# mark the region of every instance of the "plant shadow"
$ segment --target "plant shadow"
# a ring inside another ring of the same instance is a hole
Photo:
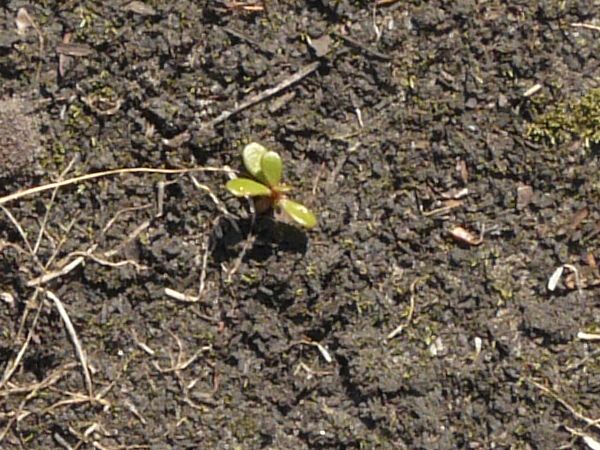
[[[250,218],[234,220],[226,219],[218,225],[213,233],[213,247],[212,256],[217,263],[229,261],[238,257],[250,233],[255,236],[252,246],[245,251],[244,260],[264,261],[276,253],[281,252],[300,255],[304,255],[308,247],[308,237],[304,230],[289,224],[279,222],[268,216],[258,216],[254,221]]]

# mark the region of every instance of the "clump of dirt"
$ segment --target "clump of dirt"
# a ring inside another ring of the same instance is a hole
[[[40,127],[41,123],[32,101],[20,96],[13,96],[0,99],[0,179],[5,180],[19,178],[32,175],[33,163],[40,154],[42,143],[42,139]]]

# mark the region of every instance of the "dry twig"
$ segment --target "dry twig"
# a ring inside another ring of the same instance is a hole
[[[93,386],[87,363],[87,358],[78,338],[76,331],[64,306],[58,297],[50,291],[46,290],[45,293],[48,298],[53,301],[63,321],[74,346],[81,365],[86,386],[90,400],[93,397]]]
[[[550,397],[556,401],[564,407],[575,417],[579,420],[584,422],[590,427],[600,430],[600,419],[592,419],[586,416],[579,412],[576,408],[560,397],[557,393],[543,385],[537,382],[532,379],[527,379],[528,382],[540,390],[546,395]]]
[[[116,169],[92,173],[60,181],[53,182],[48,184],[23,190],[0,198],[0,205],[28,196],[49,190],[94,179],[110,176],[124,174],[144,173],[165,174],[182,174],[196,172],[231,172],[232,170],[227,168],[207,167],[197,167],[195,168],[173,169],[145,168],[128,168]]]
[[[285,89],[298,82],[313,72],[319,67],[320,62],[316,61],[305,66],[273,87],[259,93],[251,96],[243,101],[231,110],[222,112],[219,116],[202,126],[203,129],[211,128],[227,120],[231,117],[250,107],[267,99]]]
[[[572,27],[576,27],[588,29],[595,31],[600,31],[600,26],[592,25],[593,24],[579,23],[571,23],[571,24]]]

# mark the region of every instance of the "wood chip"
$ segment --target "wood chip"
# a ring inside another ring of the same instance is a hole
[[[17,28],[17,33],[20,35],[25,35],[28,29],[33,26],[33,21],[31,17],[25,8],[20,8],[17,13],[17,15],[15,19],[15,23]]]
[[[64,77],[72,65],[73,59],[65,54],[58,52],[58,62],[59,60],[58,70],[60,77]],[[68,44],[71,42],[72,34],[68,32],[63,35],[63,44]]]
[[[174,290],[169,288],[165,288],[164,291],[165,295],[166,295],[176,300],[191,303],[195,303],[199,301],[199,298],[188,295]]]
[[[561,266],[554,271],[549,280],[548,283],[547,287],[550,292],[554,291],[563,273],[565,267]]]
[[[460,226],[456,226],[450,230],[450,233],[453,238],[458,241],[472,246],[476,246],[480,245],[483,241],[483,228],[480,236],[476,236],[471,232]]]
[[[543,86],[541,84],[537,83],[530,88],[525,91],[522,95],[527,98],[528,97],[530,97],[534,95],[541,90]]]
[[[315,343],[315,344],[323,357],[327,363],[331,363],[333,360],[329,353],[325,347],[318,343]]]
[[[308,43],[315,53],[316,57],[322,57],[326,55],[329,51],[332,40],[329,35],[324,35],[320,37],[315,39],[308,39]]]
[[[524,209],[530,202],[533,196],[533,190],[531,186],[525,185],[519,185],[517,188],[517,197],[516,206],[518,210]]]
[[[71,43],[66,43],[62,42],[56,46],[56,51],[59,55],[63,55],[77,57],[84,57],[94,53],[94,50],[89,46],[85,44]]]
[[[449,199],[443,202],[443,206],[430,211],[422,212],[422,215],[426,217],[429,216],[433,216],[441,214],[445,214],[451,210],[460,206],[463,204],[462,200]]]
[[[150,6],[140,1],[135,1],[135,0],[122,7],[122,10],[132,12],[144,16],[151,16],[156,15],[156,10]]]

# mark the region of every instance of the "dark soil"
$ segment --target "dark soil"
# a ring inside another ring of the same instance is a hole
[[[547,111],[563,111],[598,88],[600,79],[599,10],[594,1],[356,1],[346,0],[241,2],[225,1],[5,1],[0,2],[0,196],[0,411],[0,449],[527,449],[590,448],[600,440],[600,347],[592,340],[600,328],[598,252],[600,241],[600,193],[597,130],[551,137],[561,119],[540,120]],[[281,153],[295,197],[319,214],[319,226],[306,232],[280,217],[253,216],[250,203],[227,194],[225,166],[241,169],[240,150],[253,140]],[[24,189],[110,169],[177,169],[202,167],[219,169],[174,174],[126,171],[8,197]],[[30,14],[25,26],[19,35],[14,21],[21,6]],[[547,287],[552,274],[566,264],[554,290]],[[598,116],[588,116],[585,123],[600,128]],[[287,80],[295,83],[270,93]],[[64,325],[69,317],[75,334]]]

